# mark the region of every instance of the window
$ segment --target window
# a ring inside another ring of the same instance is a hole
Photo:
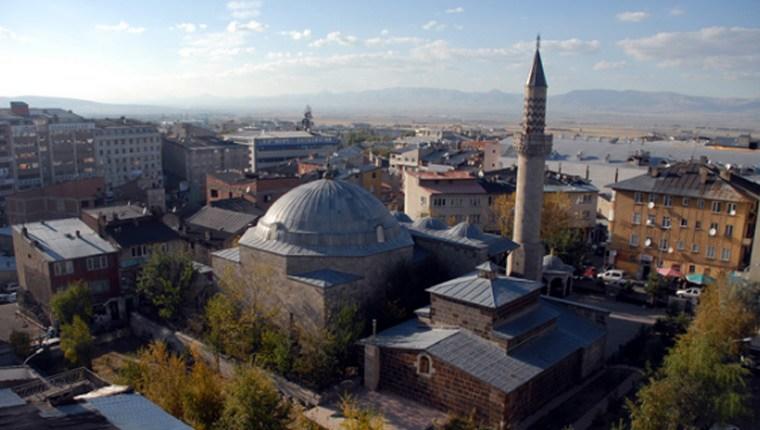
[[[726,262],[730,260],[731,256],[731,252],[730,248],[723,248],[721,252],[721,260]]]
[[[53,267],[55,276],[61,276],[70,274],[74,272],[73,265],[73,261],[63,261],[54,263]]]
[[[690,264],[688,268],[688,273],[695,273],[696,271],[696,266],[692,264]]]
[[[587,210],[584,210],[583,213],[583,218],[586,219],[590,219],[591,217],[591,212]]]
[[[666,207],[671,207],[672,205],[672,196],[668,195],[663,195],[663,205]]]
[[[636,225],[640,225],[641,223],[641,213],[639,212],[635,212],[633,213],[632,224]]]
[[[700,253],[699,244],[695,243],[693,244],[692,245],[692,253]]]
[[[719,230],[719,224],[717,223],[711,223],[710,226],[709,231],[711,235],[713,235],[712,231],[718,232]]]
[[[629,243],[630,246],[637,247],[639,246],[639,235],[632,233],[630,238]]]
[[[701,221],[695,221],[695,229],[697,230],[701,230],[702,224],[701,226]]]
[[[643,196],[641,192],[635,192],[634,195],[634,200],[636,204],[640,204],[643,203]]]
[[[729,238],[732,237],[733,233],[733,226],[731,225],[726,225],[725,228],[725,236]]]
[[[376,228],[376,232],[377,240],[378,243],[385,243],[385,238],[384,229],[382,225],[378,225]]]
[[[424,206],[427,202],[427,198],[425,196],[421,196],[420,199],[420,204]]]
[[[714,246],[708,246],[706,254],[707,258],[714,259],[716,254],[716,251]]]
[[[656,225],[656,215],[654,214],[648,214],[647,220],[647,224],[648,226],[652,226]]]
[[[210,192],[212,198],[217,198],[218,196],[218,191],[215,189],[211,189]]]
[[[106,293],[110,291],[110,283],[107,279],[103,280],[92,281],[88,283],[90,289],[93,294],[102,294]]]
[[[659,249],[663,251],[667,251],[668,249],[668,240],[664,238],[663,237],[660,241]]]
[[[648,202],[650,203],[654,203],[656,199],[656,194],[652,193],[649,193],[648,198]]]
[[[705,204],[705,203],[703,199],[699,199],[697,202],[697,206],[699,209],[703,209]]]
[[[432,362],[429,356],[425,354],[419,354],[417,361],[417,373],[422,376],[429,376],[433,373]]]
[[[436,197],[438,198],[433,198],[432,201],[434,207],[442,207],[446,206],[446,202],[445,198]]]
[[[679,240],[677,243],[677,250],[679,251],[683,251],[685,249],[685,245],[683,241]]]
[[[672,225],[671,220],[672,219],[668,216],[664,216],[662,222],[662,228],[669,229],[670,229]]]
[[[680,223],[680,227],[683,228],[688,228],[688,220],[685,218],[681,218]]]
[[[137,245],[131,248],[131,253],[132,257],[139,257],[146,256],[150,254],[150,250],[148,246],[144,245]]]
[[[682,206],[684,207],[688,207],[689,205],[689,198],[687,197],[683,197],[682,200]]]
[[[592,201],[592,194],[584,194],[582,198],[582,203],[587,204],[591,203]]]
[[[716,213],[720,213],[721,211],[721,202],[717,201],[713,201],[712,204],[712,212]]]
[[[737,208],[737,204],[735,203],[728,203],[727,206],[727,211],[729,215],[736,215]]]
[[[100,270],[108,267],[108,259],[106,255],[98,256],[87,258],[86,262],[87,270],[89,271]]]

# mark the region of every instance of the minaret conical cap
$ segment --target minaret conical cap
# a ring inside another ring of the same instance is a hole
[[[540,39],[537,39],[536,50],[534,55],[533,64],[526,85],[530,87],[548,87],[545,76],[539,49],[539,43]]]

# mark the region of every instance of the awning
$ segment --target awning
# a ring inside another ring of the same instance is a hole
[[[683,275],[680,270],[670,267],[672,268],[658,268],[656,272],[665,277],[670,277],[677,278],[683,276]]]
[[[715,283],[715,279],[707,275],[695,273],[693,273],[686,276],[687,281],[699,285],[707,285]]]

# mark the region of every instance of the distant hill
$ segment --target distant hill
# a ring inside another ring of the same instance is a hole
[[[338,115],[348,117],[362,115],[421,117],[439,116],[472,119],[513,119],[518,117],[522,109],[522,94],[510,93],[495,90],[486,92],[471,92],[433,88],[399,87],[385,89],[335,93],[330,92],[262,97],[233,98],[209,96],[158,100],[148,104],[111,104],[75,99],[36,96],[0,97],[0,106],[7,106],[10,100],[23,100],[35,107],[59,107],[72,110],[86,116],[154,116],[164,114],[216,112],[248,114],[265,113],[298,117],[306,104],[310,104],[318,115]],[[549,97],[549,117],[555,119],[625,122],[636,118],[640,121],[684,120],[739,123],[753,125],[760,120],[760,99],[719,98],[692,96],[668,92],[657,92],[602,90],[578,90]]]

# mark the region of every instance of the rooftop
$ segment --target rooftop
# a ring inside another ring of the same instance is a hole
[[[205,206],[186,220],[188,224],[212,230],[236,234],[241,232],[255,222],[258,216],[242,212],[233,211],[211,206]]]
[[[108,226],[106,229],[107,234],[122,248],[126,248],[137,245],[163,243],[179,239],[179,234],[160,221],[151,219],[152,220],[142,221],[138,224],[129,223],[125,223],[118,225]]]
[[[499,275],[490,277],[482,275],[480,270],[445,282],[431,287],[426,290],[432,294],[458,301],[492,309],[496,309],[537,291],[541,289],[541,283],[524,279]]]
[[[477,225],[464,222],[458,224],[450,228],[440,220],[429,217],[422,218],[416,221],[412,222],[405,213],[397,213],[395,216],[402,226],[406,228],[412,236],[444,241],[450,243],[463,246],[475,248],[488,248],[488,256],[492,256],[511,251],[519,247],[517,244],[508,238],[499,235],[482,232]]]
[[[147,208],[145,208],[136,204],[129,204],[125,205],[118,205],[103,207],[88,209],[83,209],[82,212],[93,218],[98,219],[104,216],[106,217],[106,221],[119,220],[126,220],[137,219],[151,216]]]
[[[212,253],[211,255],[230,261],[236,263],[240,262],[240,247],[229,248],[220,250]]]
[[[16,225],[12,226],[16,232],[23,235],[25,228],[29,239],[49,261],[54,261],[66,260],[116,252],[116,248],[100,236],[78,218],[69,218],[56,220]]]
[[[329,269],[322,269],[320,270],[294,275],[289,275],[288,278],[290,279],[322,288],[328,288],[337,285],[347,284],[363,278],[361,276]]]

